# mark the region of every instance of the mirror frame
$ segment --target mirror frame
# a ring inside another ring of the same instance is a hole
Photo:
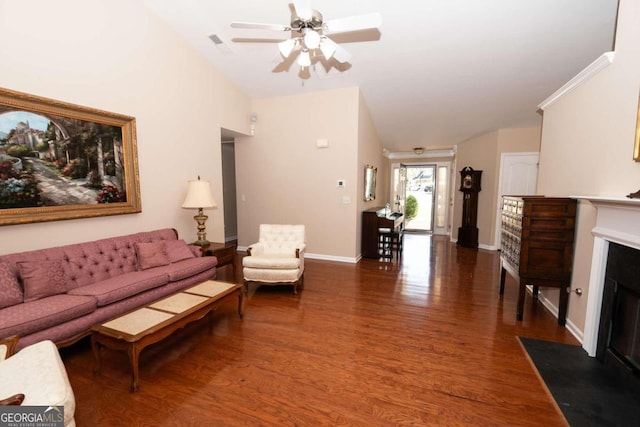
[[[376,194],[376,182],[377,168],[370,165],[366,165],[364,172],[364,201],[368,201],[375,200]]]
[[[634,147],[634,154],[633,158],[636,162],[640,162],[640,98],[638,108],[636,124],[635,142]]]

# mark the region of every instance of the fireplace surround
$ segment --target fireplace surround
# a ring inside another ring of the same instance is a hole
[[[589,282],[589,290],[583,340],[583,347],[589,356],[596,357],[598,350],[598,342],[606,279],[605,278],[610,244],[614,243],[621,246],[640,250],[640,200],[623,198],[589,197],[581,196],[577,198],[589,201],[597,210],[596,224],[592,231],[594,238],[594,244]]]

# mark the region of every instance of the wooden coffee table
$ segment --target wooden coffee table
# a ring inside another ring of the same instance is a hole
[[[102,347],[118,350],[127,351],[132,371],[131,392],[138,391],[139,365],[139,355],[144,348],[165,338],[177,330],[192,322],[211,314],[217,307],[235,297],[238,297],[238,313],[241,319],[243,315],[243,298],[242,285],[209,280],[154,302],[92,328],[91,341],[96,361],[95,373],[99,372],[101,365],[100,351]]]

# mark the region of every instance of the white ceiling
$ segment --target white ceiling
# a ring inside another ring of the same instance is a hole
[[[401,0],[392,1],[311,0],[311,7],[321,12],[326,20],[376,12],[383,16],[380,30],[338,34],[332,37],[352,54],[349,69],[342,73],[333,68],[327,75],[319,63],[308,79],[298,77],[299,68],[295,63],[285,72],[276,42],[289,37],[289,33],[269,31],[232,29],[230,23],[236,21],[283,24],[290,23],[289,0],[143,0],[205,57],[225,74],[252,99],[355,86],[360,87],[384,147],[391,151],[410,151],[412,147],[447,148],[475,136],[501,128],[539,126],[541,119],[537,105],[606,51],[612,51],[617,0]],[[266,39],[264,43],[238,42],[233,39]],[[214,33],[224,42],[219,47],[208,38]]]

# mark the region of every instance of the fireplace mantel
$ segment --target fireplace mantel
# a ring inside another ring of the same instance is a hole
[[[595,356],[597,345],[599,322],[601,310],[609,241],[640,249],[640,200],[621,197],[579,196],[571,196],[574,198],[589,201],[597,210],[596,224],[592,231],[594,238],[594,244],[589,282],[589,289],[583,341],[583,347],[591,357]]]

